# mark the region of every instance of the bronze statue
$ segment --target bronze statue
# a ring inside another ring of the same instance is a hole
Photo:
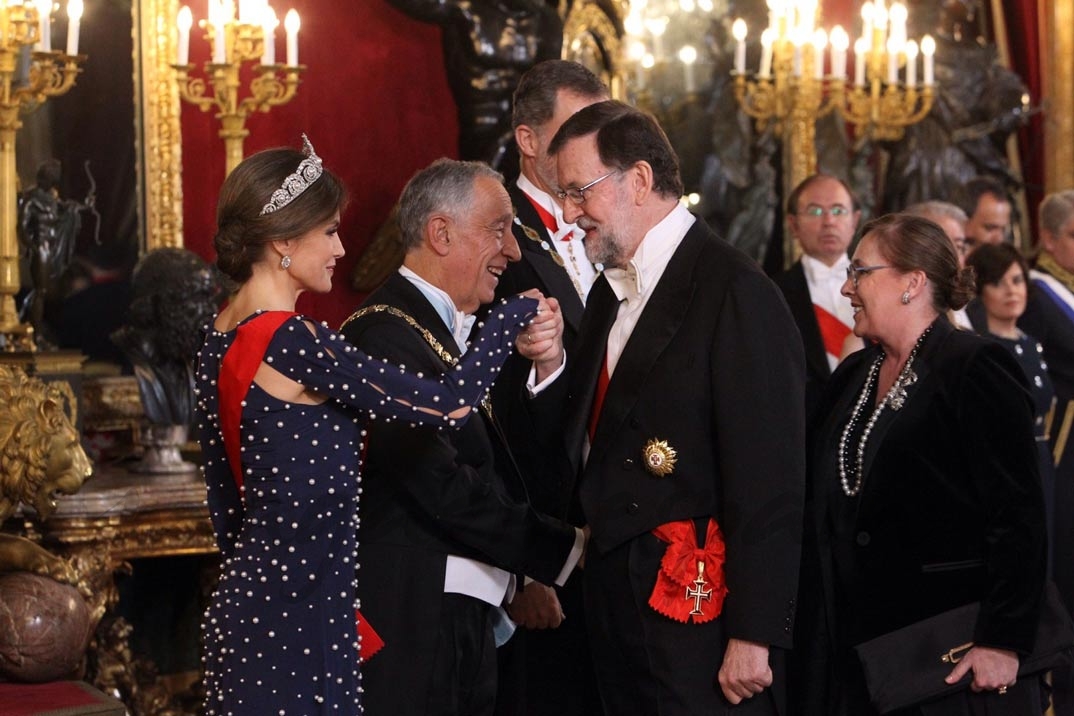
[[[511,138],[511,99],[519,79],[530,67],[545,59],[560,59],[563,35],[563,23],[553,2],[542,0],[389,0],[390,4],[417,20],[443,25],[443,51],[448,80],[457,106],[460,131],[459,147],[461,159],[485,161],[497,167]]]
[[[201,342],[201,330],[215,313],[224,296],[220,282],[208,264],[192,251],[176,248],[164,248],[151,251],[136,266],[132,277],[131,298],[126,324],[112,335],[113,342],[124,352],[134,369],[147,419],[151,424],[189,426],[193,419],[193,359]]]
[[[61,163],[55,159],[49,159],[39,166],[36,176],[36,184],[20,194],[18,200],[18,235],[22,249],[28,261],[31,288],[24,300],[21,311],[23,319],[29,321],[40,340],[49,334],[45,322],[45,306],[48,301],[60,298],[62,282],[74,256],[75,246],[81,227],[81,211],[94,211],[94,193],[92,189],[84,202],[59,198]]]

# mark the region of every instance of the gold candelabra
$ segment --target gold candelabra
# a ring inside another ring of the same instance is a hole
[[[934,98],[933,75],[934,40],[925,35],[920,46],[906,37],[907,8],[897,1],[888,8],[883,0],[864,3],[862,10],[862,33],[854,46],[854,79],[849,83],[847,73],[848,34],[838,25],[829,34],[815,26],[819,13],[817,0],[769,0],[769,27],[761,34],[762,56],[759,71],[750,79],[745,68],[746,25],[737,19],[732,29],[736,42],[734,81],[735,97],[746,113],[755,119],[761,132],[772,122],[783,138],[787,189],[792,188],[816,171],[815,122],[835,110],[860,134],[873,139],[898,140],[907,127],[923,119],[930,110]],[[923,56],[923,82],[919,88],[917,77],[918,54]],[[830,72],[825,76],[825,47],[830,45]]]
[[[63,95],[73,87],[82,62],[88,58],[77,53],[79,28],[83,5],[82,0],[71,0],[67,7],[69,18],[66,52],[51,50],[51,22],[52,0],[34,3],[0,3],[0,213],[0,337],[3,352],[36,350],[32,327],[19,321],[14,299],[20,288],[18,239],[17,235],[18,193],[15,146],[16,133],[22,125],[20,115],[33,111],[52,97]]]
[[[275,63],[275,38],[276,16],[267,2],[241,1],[237,18],[234,4],[225,0],[210,0],[210,17],[204,24],[207,40],[212,50],[212,58],[204,64],[206,79],[191,76],[194,66],[188,63],[189,39],[192,18],[189,8],[183,6],[179,15],[179,58],[175,68],[181,97],[206,112],[215,107],[221,123],[220,136],[225,142],[227,175],[243,160],[243,142],[250,132],[245,126],[247,117],[258,111],[267,113],[272,107],[285,104],[294,99],[304,66],[297,63],[298,14],[289,10],[285,23],[287,34],[287,63]],[[248,97],[240,98],[244,63],[252,63]]]

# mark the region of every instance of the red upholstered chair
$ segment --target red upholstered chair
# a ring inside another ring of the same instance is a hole
[[[4,716],[127,716],[128,712],[123,703],[83,682],[73,681],[56,681],[39,684],[0,683],[0,713]]]

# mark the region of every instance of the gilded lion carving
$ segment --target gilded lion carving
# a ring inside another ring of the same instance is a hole
[[[42,520],[47,519],[56,508],[55,495],[76,493],[91,473],[91,464],[80,443],[74,424],[76,407],[73,394],[67,384],[47,384],[36,378],[28,377],[21,369],[5,366],[0,366],[0,454],[0,522],[11,516],[21,501],[33,507]]]

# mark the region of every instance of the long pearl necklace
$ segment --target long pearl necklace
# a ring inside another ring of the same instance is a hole
[[[864,428],[856,449],[853,479],[853,486],[848,469],[848,448],[852,434],[878,378],[879,370],[886,356],[882,350],[873,363],[862,390],[839,442],[838,468],[842,490],[846,496],[853,497],[859,494],[862,485],[864,460],[868,439],[882,412],[889,404],[894,411],[901,410],[907,398],[907,389],[918,381],[918,376],[913,370],[913,364],[920,347],[932,328],[931,324],[917,340],[902,370],[884,397],[874,410]]]

